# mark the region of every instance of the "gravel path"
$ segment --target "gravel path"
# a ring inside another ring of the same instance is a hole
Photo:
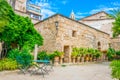
[[[110,75],[110,69],[108,64],[104,63],[102,64],[88,64],[74,65],[62,67],[60,66],[54,67],[54,71],[49,72],[49,74],[45,74],[45,78],[43,78],[43,76],[39,74],[35,74],[31,76],[29,73],[28,73],[24,75],[25,74],[20,74],[19,71],[6,71],[0,72],[0,80],[113,80]]]

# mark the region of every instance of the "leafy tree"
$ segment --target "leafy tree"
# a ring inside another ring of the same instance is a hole
[[[9,20],[9,16],[8,16],[10,12],[12,9],[10,6],[10,4],[9,6],[5,0],[0,0],[0,31],[1,33],[4,29],[4,26],[8,24]]]
[[[110,47],[107,51],[107,56],[109,60],[113,60],[116,53],[114,49]]]
[[[33,24],[29,18],[27,17],[20,16],[14,13],[14,12],[7,2],[5,0],[4,6],[7,6],[5,7],[9,6],[7,10],[8,10],[7,18],[8,16],[9,20],[8,26],[7,24],[4,28],[4,31],[2,32],[0,32],[0,40],[3,41],[9,45],[9,47],[14,48],[12,47],[17,47],[15,48],[19,47],[21,49],[29,48],[27,49],[31,50],[33,49],[35,44],[38,44],[39,46],[43,44],[43,39],[41,35],[36,31]],[[13,44],[16,46],[11,46],[11,44]],[[3,1],[4,3],[4,0]]]
[[[116,61],[112,61],[110,65],[110,66],[112,69],[112,74],[111,74],[113,78],[115,78],[119,80],[120,80],[120,61],[118,60],[114,60]]]
[[[119,35],[120,33],[120,9],[116,9],[112,11],[111,12],[110,17],[114,18],[115,20],[115,22],[113,22],[113,29],[112,27],[113,33],[113,37],[115,37]]]

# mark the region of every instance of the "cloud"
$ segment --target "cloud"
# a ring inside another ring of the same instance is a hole
[[[59,11],[60,7],[56,5],[58,4],[55,3],[58,3],[62,5],[66,5],[68,2],[68,0],[54,0],[54,2],[53,2],[50,0],[31,0],[33,3],[38,5],[41,6],[41,13],[43,17],[42,18],[44,19],[48,17],[53,15],[54,14]]]
[[[118,7],[102,7],[104,8],[94,9],[89,12],[89,14],[92,14],[102,11],[108,12],[115,9],[118,9]]]
[[[55,14],[56,12],[53,11],[48,9],[42,9],[41,13],[43,16],[43,18],[46,18],[50,16]]]
[[[77,19],[84,18],[87,13],[88,15],[88,12],[82,12],[84,13],[80,12],[79,12],[75,13],[76,20]]]
[[[51,9],[51,5],[48,3],[46,3],[40,2],[38,5],[44,8],[48,8]]]
[[[66,5],[68,1],[66,0],[61,1],[62,4]]]
[[[46,0],[44,0],[36,3],[40,6],[41,6],[41,13],[43,17],[42,18],[44,19],[50,16],[54,15],[59,8],[55,7],[57,6],[52,6],[54,5],[49,2],[47,1],[49,0],[44,1]]]
[[[120,6],[120,2],[111,2],[112,5],[116,6]]]
[[[112,10],[117,9],[120,7],[120,2],[111,2],[108,6],[107,4],[105,5],[98,5],[97,8],[90,11],[89,14],[92,14],[102,11],[108,12]]]

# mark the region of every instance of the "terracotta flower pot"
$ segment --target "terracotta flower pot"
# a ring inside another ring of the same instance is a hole
[[[59,63],[59,57],[57,56],[55,56],[54,61],[54,65],[58,65]]]
[[[81,62],[80,61],[80,56],[78,56],[77,59],[77,63]]]
[[[72,59],[73,64],[75,64],[75,56],[73,56]]]

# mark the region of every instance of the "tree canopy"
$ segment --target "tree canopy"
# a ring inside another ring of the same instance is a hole
[[[5,5],[8,3],[4,0],[0,0],[0,32],[1,32],[5,29],[3,29],[5,25],[7,25],[9,21],[9,16],[8,16],[11,10],[12,10],[10,6],[11,5]]]
[[[5,42],[6,43],[10,45],[13,43],[14,43],[18,45],[20,49],[29,48],[31,50],[33,49],[35,44],[38,44],[39,46],[43,44],[43,39],[41,35],[35,30],[34,25],[31,21],[30,18],[21,16],[16,14],[15,13],[9,5],[5,0],[0,1],[3,2],[1,1],[5,2],[3,7],[2,5],[0,8],[4,7],[8,7],[7,10],[7,12],[5,16],[8,18],[8,22],[9,22],[6,26],[5,24],[4,31],[0,32],[0,40]],[[0,17],[3,18],[5,17]]]

